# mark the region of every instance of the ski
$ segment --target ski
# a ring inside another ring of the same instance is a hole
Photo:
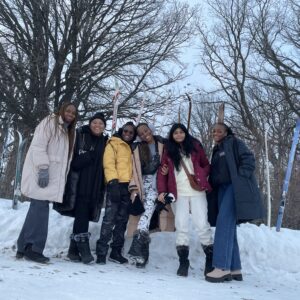
[[[113,98],[113,115],[112,122],[111,137],[115,133],[117,124],[117,117],[119,102],[120,91],[119,88],[117,81],[115,81],[115,92]]]
[[[297,122],[293,137],[292,144],[289,156],[289,160],[288,163],[285,177],[283,185],[283,187],[278,214],[276,226],[276,231],[279,232],[282,224],[283,217],[286,201],[289,184],[291,176],[294,159],[296,151],[296,148],[299,140],[300,128],[300,119],[298,119]]]
[[[24,153],[24,149],[26,144],[27,138],[23,139],[22,134],[18,131],[17,131],[19,138],[18,148],[17,155],[16,167],[14,185],[14,190],[12,207],[13,209],[17,209],[18,201],[19,200],[21,199],[21,170]]]

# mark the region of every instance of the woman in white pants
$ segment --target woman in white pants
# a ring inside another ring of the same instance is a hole
[[[207,215],[207,206],[206,191],[210,191],[211,188],[207,180],[210,166],[201,143],[190,135],[186,127],[182,123],[177,123],[172,126],[170,131],[168,140],[165,146],[161,166],[168,167],[168,175],[163,175],[161,171],[157,173],[158,179],[157,186],[159,194],[158,200],[164,202],[165,193],[172,193],[177,201],[172,203],[172,209],[175,215],[176,239],[176,246],[180,264],[176,275],[183,276],[188,276],[189,261],[188,259],[189,251],[189,215],[191,211],[192,220],[197,232],[204,251],[206,255],[205,274],[212,270],[212,234]],[[193,177],[194,183],[193,188],[188,177]]]

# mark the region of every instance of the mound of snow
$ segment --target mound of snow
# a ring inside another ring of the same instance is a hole
[[[28,209],[28,203],[19,203],[18,210],[12,210],[10,201],[1,199],[0,204],[0,290],[4,287],[5,292],[1,294],[1,299],[99,299],[104,296],[108,299],[159,299],[163,293],[165,299],[245,299],[249,300],[264,299],[299,299],[300,289],[300,231],[283,229],[279,233],[263,225],[244,224],[238,227],[238,238],[245,281],[241,283],[235,282],[218,285],[207,283],[203,278],[204,254],[198,241],[196,233],[191,226],[190,255],[191,267],[188,278],[181,278],[175,275],[178,265],[178,258],[176,253],[174,232],[156,232],[151,234],[150,260],[145,270],[140,270],[131,265],[122,266],[109,262],[105,266],[76,264],[65,260],[74,219],[62,216],[50,209],[49,232],[45,252],[51,259],[51,264],[47,266],[41,266],[31,262],[15,260],[16,242]],[[90,243],[92,250],[95,250],[96,241],[99,237],[101,222],[101,218],[99,223],[90,223],[90,231],[92,235]],[[125,255],[132,240],[127,237],[125,245]],[[9,288],[12,284],[16,287],[13,291]]]

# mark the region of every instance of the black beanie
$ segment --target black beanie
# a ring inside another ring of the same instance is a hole
[[[96,119],[98,119],[102,120],[105,126],[106,126],[106,121],[103,113],[99,112],[96,112],[98,113],[94,113],[96,114],[90,118],[89,123],[90,125],[92,121]]]

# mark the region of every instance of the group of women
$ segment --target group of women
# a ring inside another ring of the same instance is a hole
[[[235,137],[229,127],[222,123],[216,124],[213,129],[213,136],[215,144],[210,165],[201,143],[191,135],[182,123],[173,124],[167,139],[155,135],[147,123],[139,123],[136,127],[132,122],[128,122],[109,139],[103,134],[106,126],[106,121],[103,113],[97,113],[89,120],[89,124],[75,130],[77,118],[77,110],[73,103],[64,103],[57,114],[50,115],[40,122],[36,129],[24,163],[21,186],[22,194],[30,199],[29,209],[17,242],[17,258],[22,258],[46,264],[50,259],[43,255],[48,231],[49,203],[54,202],[53,207],[62,214],[74,217],[73,231],[70,237],[70,244],[67,256],[72,261],[81,261],[86,264],[94,261],[89,242],[89,221],[99,222],[101,209],[105,201],[105,211],[96,248],[96,263],[105,264],[110,247],[108,259],[121,264],[129,262],[123,253],[127,225],[130,214],[139,215],[139,219],[128,254],[138,268],[145,267],[149,259],[149,231],[151,219],[155,211],[171,207],[175,217],[176,239],[176,247],[179,258],[178,276],[187,276],[189,267],[189,224],[190,214],[206,257],[204,274],[207,281],[220,282],[232,280],[243,280],[237,238],[236,225],[240,222],[262,218],[263,212],[258,188],[254,175],[255,163],[253,155],[241,140]],[[211,225],[216,226],[214,239],[212,235]],[[138,135],[139,141],[135,141]]]

